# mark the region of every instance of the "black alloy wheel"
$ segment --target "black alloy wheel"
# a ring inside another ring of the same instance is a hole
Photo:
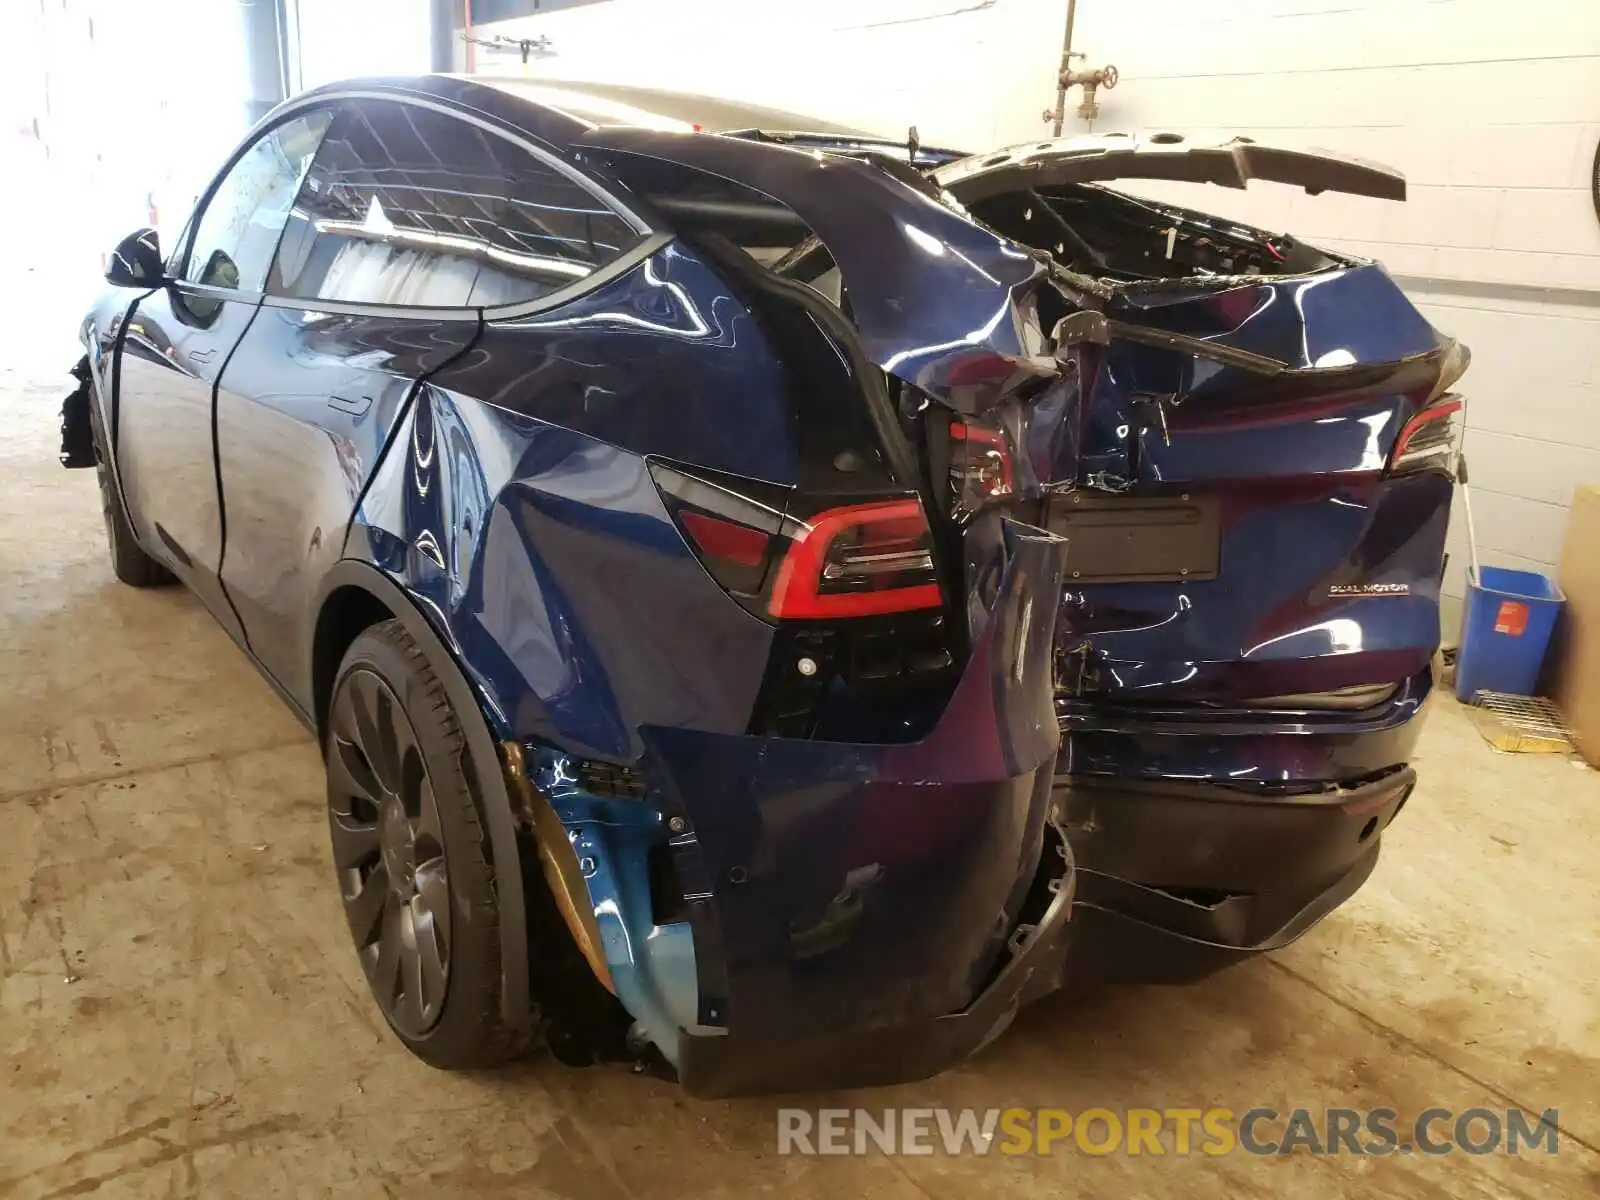
[[[336,878],[348,926],[371,991],[395,1035],[420,1059],[444,1070],[494,1066],[515,1058],[527,1048],[530,1026],[508,1022],[502,1010],[502,903],[522,903],[521,893],[498,881],[482,789],[482,766],[470,749],[464,723],[483,719],[476,711],[457,712],[429,657],[400,620],[389,618],[359,632],[346,650],[331,689],[323,732],[329,822]]]
[[[344,675],[330,705],[329,816],[336,868],[349,927],[370,985],[389,1022],[400,1032],[414,1038],[427,1034],[443,1010],[449,982],[451,922],[449,877],[441,820],[431,778],[415,732],[393,688],[373,670],[360,668]]]

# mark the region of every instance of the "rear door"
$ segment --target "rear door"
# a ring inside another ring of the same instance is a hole
[[[224,580],[248,633],[252,651],[293,697],[310,704],[311,603],[321,578],[342,553],[349,521],[392,432],[424,380],[465,353],[479,337],[483,312],[552,302],[639,239],[636,230],[587,193],[538,147],[472,115],[421,99],[367,99],[345,101],[304,180],[270,277],[262,310],[225,371],[218,395],[218,460],[229,519]],[[420,540],[415,549],[443,569],[445,547]],[[540,358],[516,361],[515,375],[536,372]]]
[[[175,259],[177,281],[143,298],[128,317],[121,355],[115,439],[120,473],[131,516],[143,546],[166,562],[237,637],[241,631],[220,581],[225,520],[215,472],[212,426],[215,387],[227,360],[255,316],[264,279],[301,175],[326,127],[327,114],[312,112],[267,130],[238,154],[203,200]]]

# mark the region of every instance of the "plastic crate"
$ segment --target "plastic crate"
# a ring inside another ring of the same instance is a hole
[[[1527,696],[1533,694],[1554,625],[1565,598],[1554,581],[1541,573],[1483,566],[1480,579],[1468,574],[1468,592],[1463,610],[1456,670],[1456,698],[1469,702],[1479,689]]]

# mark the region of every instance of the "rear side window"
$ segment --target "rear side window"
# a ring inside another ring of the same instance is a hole
[[[284,121],[257,140],[230,168],[207,201],[194,228],[183,277],[190,282],[259,293],[297,191],[333,115],[327,109]]]
[[[395,101],[366,101],[346,107],[333,122],[300,191],[269,280],[269,292],[290,297],[401,306],[484,307],[526,302],[580,281],[642,240],[632,225],[582,185],[517,144],[471,122],[433,109]]]

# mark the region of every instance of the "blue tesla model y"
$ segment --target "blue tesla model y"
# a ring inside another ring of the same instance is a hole
[[[142,229],[116,248],[63,412],[63,463],[97,470],[116,577],[191,588],[322,744],[335,883],[376,1004],[406,1047],[442,1068],[493,1064],[537,1043],[563,1060],[648,1062],[701,1096],[868,1084],[929,1076],[999,1035],[1022,1004],[1053,990],[1119,980],[1184,980],[1289,942],[1360,887],[1415,780],[1407,761],[1430,688],[1466,351],[1428,325],[1379,266],[1106,185],[1120,181],[1260,182],[1403,199],[1404,181],[1380,167],[1244,141],[1198,144],[1174,134],[1044,141],[973,155],[739,104],[631,89],[438,76],[329,85],[279,106],[226,161],[173,246]]]

